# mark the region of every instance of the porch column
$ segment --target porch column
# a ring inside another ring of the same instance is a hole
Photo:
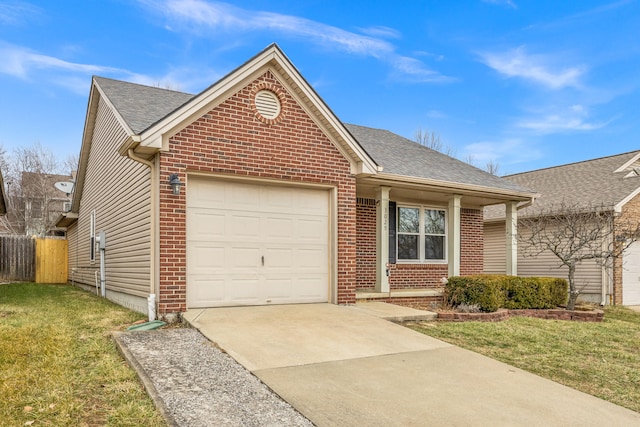
[[[376,281],[375,288],[376,292],[389,292],[389,282],[387,274],[387,265],[389,261],[389,197],[390,187],[383,186],[378,188],[376,196]]]
[[[460,275],[461,231],[460,223],[461,197],[460,195],[454,195],[449,199],[448,210],[447,251],[448,265],[448,277]]]
[[[506,202],[506,219],[505,223],[506,241],[506,274],[509,275],[516,276],[518,271],[517,260],[517,208],[518,202]]]

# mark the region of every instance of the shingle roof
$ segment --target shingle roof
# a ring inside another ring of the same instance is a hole
[[[424,178],[456,183],[476,185],[494,188],[524,192],[531,192],[526,188],[519,184],[505,180],[468,164],[412,141],[386,130],[370,128],[351,124],[344,124],[347,128],[366,151],[379,165],[383,166],[383,171],[391,174]]]
[[[189,101],[194,95],[186,93],[121,81],[95,76],[94,79],[115,108],[133,131],[137,135],[149,127]]]
[[[346,128],[376,163],[383,167],[384,173],[422,178],[455,183],[474,185],[502,190],[528,193],[532,192],[516,183],[497,177],[463,162],[433,150],[386,130],[346,124]],[[133,131],[137,134],[142,132],[191,100],[195,95],[99,77],[93,77],[97,84]]]
[[[546,210],[564,203],[570,205],[601,207],[602,206],[612,208],[640,187],[640,177],[633,171],[640,166],[640,161],[631,162],[640,154],[640,150],[617,155],[527,172],[506,176],[504,178],[514,183],[528,187],[540,193],[540,197],[536,199],[534,205],[523,209],[519,214],[525,216],[539,210]],[[485,207],[485,220],[492,219],[504,218],[504,207]],[[615,172],[626,165],[624,170]]]

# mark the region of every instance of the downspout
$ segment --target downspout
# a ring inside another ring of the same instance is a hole
[[[157,253],[156,246],[157,242],[156,215],[157,197],[156,172],[157,170],[155,161],[151,161],[138,156],[134,153],[133,148],[129,148],[127,152],[127,157],[133,160],[149,167],[150,171],[151,203],[150,221],[151,225],[150,235],[151,253],[151,261],[150,282],[149,297],[147,298],[148,306],[148,321],[156,320],[157,314],[157,301],[156,297],[157,293],[156,289],[157,287],[156,283],[157,277],[156,271],[157,264],[156,257]]]

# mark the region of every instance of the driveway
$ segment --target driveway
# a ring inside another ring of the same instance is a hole
[[[357,308],[323,304],[240,307],[190,310],[184,315],[188,321],[318,426],[415,426],[436,425],[459,426],[529,426],[534,425],[557,426],[601,426],[604,419],[608,425],[625,426],[640,425],[640,414],[542,378],[505,364],[432,338],[367,313]]]

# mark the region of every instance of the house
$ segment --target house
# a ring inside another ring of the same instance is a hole
[[[194,95],[98,77],[93,78],[85,124],[77,182],[71,209],[57,224],[68,229],[70,280],[87,287],[104,280],[107,297],[132,309],[162,316],[199,307],[325,302],[351,305],[358,299],[376,299],[407,304],[424,304],[441,299],[442,279],[452,275],[480,273],[483,265],[482,206],[505,203],[511,208],[534,197],[528,190],[386,131],[341,123],[275,43],[199,94]],[[100,256],[104,256],[104,278],[99,272]],[[97,236],[105,249],[96,251]]]
[[[505,178],[514,183],[534,189],[540,193],[534,205],[521,209],[518,215],[522,218],[541,210],[553,210],[562,203],[572,206],[583,206],[587,208],[601,207],[615,213],[618,221],[640,218],[640,150],[622,154],[507,176]],[[581,293],[579,299],[600,304],[614,304],[635,305],[640,304],[640,243],[635,242],[628,247],[621,258],[617,258],[612,266],[604,266],[593,260],[584,261],[576,268],[576,281]],[[503,245],[505,230],[505,211],[499,207],[487,207],[485,211],[484,227],[485,237],[484,272],[489,273],[503,272],[505,264],[505,255]],[[525,257],[520,254],[517,259],[517,274],[523,276],[546,276],[567,277],[567,268],[558,268],[558,260],[550,252],[533,257]]]
[[[63,192],[55,187],[56,182],[73,182],[73,175],[65,175],[23,171],[18,180],[10,181],[11,187],[7,198],[8,206],[6,220],[6,225],[11,234],[31,235],[40,236],[53,235],[64,236],[64,231],[55,227],[55,223],[60,214],[66,211],[70,206],[70,195]]]

